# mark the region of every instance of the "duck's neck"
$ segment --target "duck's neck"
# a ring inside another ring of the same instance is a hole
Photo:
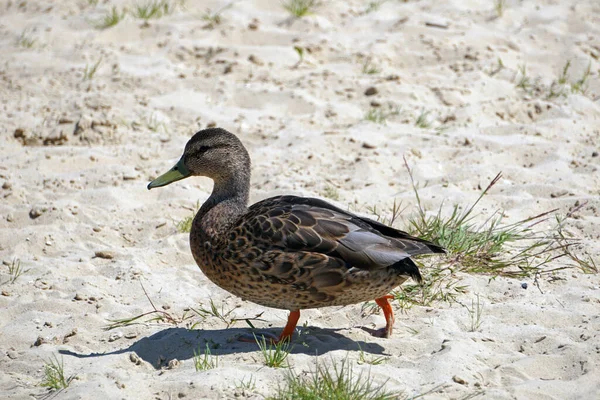
[[[202,242],[211,241],[228,230],[247,209],[249,194],[250,178],[249,173],[239,173],[215,180],[213,190],[210,196],[197,213],[192,224],[191,237],[192,241],[199,240]]]

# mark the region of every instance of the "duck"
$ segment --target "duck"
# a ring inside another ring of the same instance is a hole
[[[147,189],[159,188],[192,176],[208,177],[214,181],[212,192],[194,216],[189,236],[191,252],[196,263],[208,279],[221,288],[244,300],[266,307],[290,311],[287,323],[274,343],[291,340],[300,316],[300,310],[336,306],[344,306],[374,300],[383,312],[387,325],[377,335],[388,339],[392,335],[394,319],[390,292],[410,278],[418,282],[422,282],[422,276],[411,256],[446,252],[442,247],[371,219],[356,215],[318,198],[284,195],[267,198],[248,207],[251,175],[251,160],[248,152],[237,136],[221,128],[209,128],[196,132],[187,143],[182,156],[172,168],[149,183]]]

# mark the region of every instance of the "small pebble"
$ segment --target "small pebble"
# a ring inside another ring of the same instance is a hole
[[[180,361],[176,359],[173,359],[168,362],[168,369],[173,369],[178,367],[182,364],[181,363]]]
[[[527,289],[528,288],[528,284],[525,282],[524,281],[521,285],[521,286],[523,289]]]
[[[13,349],[11,349],[7,351],[7,356],[12,359],[14,359],[18,358],[18,353]]]
[[[141,358],[135,353],[130,353],[130,361],[137,365],[140,365],[142,362]]]
[[[136,180],[139,176],[140,175],[135,172],[127,172],[123,174],[123,180]]]
[[[599,156],[599,152],[598,151],[594,151],[593,153],[592,151],[592,157],[597,157]]]
[[[454,375],[452,379],[453,379],[453,381],[459,384],[463,385],[467,385],[469,383],[460,377],[456,375]]]
[[[31,219],[35,219],[39,217],[47,211],[47,208],[42,206],[35,206],[30,210],[29,215]]]
[[[248,29],[251,30],[257,30],[259,27],[259,19],[258,21],[255,17],[248,25]]]
[[[378,90],[374,87],[370,87],[364,92],[365,96],[370,96],[374,95],[378,93]]]
[[[34,343],[33,346],[37,347],[43,344],[49,343],[49,341],[44,338],[40,336],[38,336],[38,337]]]
[[[260,66],[264,65],[264,63],[261,59],[254,55],[250,55],[248,58],[248,61],[256,65]]]
[[[113,259],[114,257],[114,253],[110,251],[96,251],[94,257],[105,259]]]
[[[113,342],[122,338],[123,337],[123,333],[121,332],[115,332],[110,335],[108,340],[109,342]]]
[[[537,339],[536,339],[534,343],[538,343],[546,339],[547,336],[543,336],[541,337]]]

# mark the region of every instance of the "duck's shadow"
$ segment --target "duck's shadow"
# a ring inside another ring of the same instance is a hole
[[[126,348],[110,352],[102,353],[81,354],[68,350],[58,350],[62,354],[82,358],[101,357],[118,354],[133,353],[157,369],[167,366],[172,359],[183,360],[193,359],[195,354],[204,354],[207,343],[212,355],[223,355],[255,352],[259,350],[257,343],[243,342],[235,339],[240,336],[248,336],[248,329],[240,328],[235,328],[211,330],[191,330],[177,327],[165,329],[150,336],[139,339]],[[379,344],[353,340],[338,333],[333,329],[311,328],[299,334],[295,334],[290,346],[290,353],[297,354],[322,355],[334,350],[363,351],[370,354],[385,355],[383,347]],[[260,331],[255,334],[260,339]],[[136,357],[132,357],[132,361],[136,361]]]

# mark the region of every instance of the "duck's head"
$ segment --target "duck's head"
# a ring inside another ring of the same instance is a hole
[[[236,136],[222,128],[210,128],[198,132],[187,142],[183,155],[174,167],[148,184],[147,189],[161,187],[190,176],[204,176],[213,179],[216,185],[224,185],[249,184],[250,172],[250,158],[244,146]]]

